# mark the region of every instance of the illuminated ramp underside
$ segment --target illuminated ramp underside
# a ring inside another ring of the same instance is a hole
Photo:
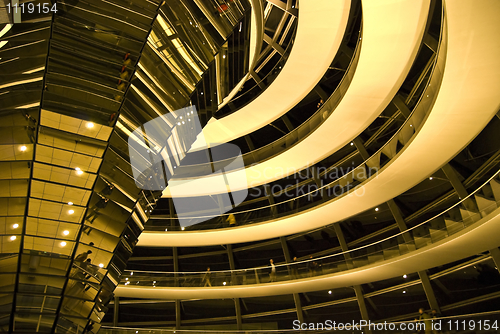
[[[283,115],[305,97],[314,87],[328,69],[339,48],[345,32],[349,16],[350,0],[335,1],[325,0],[317,1],[306,1],[300,4],[300,11],[297,31],[292,50],[286,64],[274,82],[256,99],[236,112],[218,120],[212,118],[205,127],[203,134],[206,143],[224,143],[243,136],[268,124]]]

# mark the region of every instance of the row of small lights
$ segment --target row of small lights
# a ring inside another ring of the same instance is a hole
[[[129,279],[128,277],[124,279],[126,280],[125,285],[129,285],[130,283]],[[405,273],[403,276],[404,280],[405,279],[408,277]],[[155,287],[156,281],[152,281],[154,282],[152,283],[153,287]],[[328,293],[329,294],[331,295],[332,294],[332,290],[329,290]],[[228,282],[223,282],[224,287],[227,283]],[[407,293],[406,292],[406,290],[403,290],[403,294]],[[133,276],[133,274],[135,273],[131,272],[130,275]],[[139,284],[140,282],[141,281],[137,281],[136,284]]]
[[[185,230],[185,227],[181,227],[181,230]],[[165,231],[168,231],[168,228],[165,228]]]
[[[76,174],[78,175],[82,175],[84,173],[81,169],[80,167],[76,167],[75,170],[76,170]],[[21,151],[23,152],[27,150],[27,147],[24,145],[23,144],[20,148]]]
[[[61,233],[66,236],[69,235],[70,231],[69,230],[65,230]],[[64,241],[63,240],[60,244],[61,247],[64,247],[68,244]],[[15,229],[17,229],[19,226],[19,224],[15,223],[17,224],[13,224],[12,228]],[[11,236],[10,239],[12,241],[16,240],[18,238],[15,236]],[[101,263],[99,265],[100,268],[103,268],[105,264]]]
[[[185,124],[185,121],[182,121],[180,122],[178,122],[177,125]],[[180,118],[182,120],[183,118],[181,115]],[[193,111],[191,111],[191,114],[193,114]],[[188,121],[190,121],[190,118],[188,118]],[[202,92],[201,94],[203,94]]]
[[[94,123],[90,122],[89,121],[86,125],[86,127],[90,129],[94,127]],[[20,145],[20,149],[23,153],[24,152],[27,150],[27,146],[23,145],[21,147]]]
[[[332,294],[332,290],[329,290],[328,293],[329,294],[331,295]],[[406,273],[405,275],[404,273],[403,278],[405,278],[406,280],[407,276]],[[402,290],[404,291],[401,293],[405,294],[406,292],[406,290]]]
[[[77,176],[78,175],[82,175],[84,173],[79,166],[75,168]],[[86,123],[86,127],[90,129],[94,127],[94,123],[90,122]],[[23,144],[20,148],[21,152],[22,150],[23,152],[27,150],[27,147]],[[68,244],[64,241],[63,240],[60,244],[61,247],[64,247]],[[64,230],[62,233],[66,236],[70,233],[68,230]],[[68,209],[68,214],[74,214],[75,210],[71,209],[69,211]],[[16,240],[18,238],[15,236],[11,236],[10,239],[12,241]],[[13,225],[13,229],[15,229],[19,227],[19,223],[18,225],[17,223]],[[67,204],[71,206],[73,205],[73,202],[68,202]],[[102,263],[98,266],[102,268],[104,266]]]

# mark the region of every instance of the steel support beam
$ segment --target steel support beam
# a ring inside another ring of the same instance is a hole
[[[294,126],[293,125],[286,114],[281,117],[281,118],[285,124],[286,128],[287,126],[288,131],[290,131],[294,130]]]
[[[240,298],[235,298],[234,301],[235,305],[235,309],[237,325],[237,330],[242,330],[242,315],[241,311]]]
[[[289,251],[288,245],[286,241],[286,237],[282,236],[281,235],[280,240],[281,244],[285,259],[286,263],[288,263],[292,262],[292,260]]]
[[[360,285],[356,285],[355,284],[354,289],[358,303],[359,306],[362,319],[366,321],[369,321],[369,317],[364,298],[362,290]],[[371,329],[367,328],[363,330],[367,332],[365,333],[371,333]]]
[[[432,287],[428,276],[426,271],[425,270],[423,271],[419,271],[418,274],[420,278],[427,298],[431,309],[435,309],[438,313],[440,313],[440,309]]]
[[[459,178],[459,175],[453,167],[448,163],[441,168],[450,182],[454,189],[458,193],[459,199],[463,199],[467,197],[468,193]],[[464,204],[468,210],[473,211],[477,211],[477,208],[475,204],[471,199],[464,200]]]
[[[180,300],[176,299],[175,302],[175,316],[176,314],[175,327],[176,329],[180,329],[181,327],[181,309]]]
[[[318,169],[313,166],[309,169],[311,173],[312,178],[319,190],[321,188],[321,189],[319,192],[322,198],[326,197],[325,196],[325,189],[321,187],[324,186],[323,185],[320,178],[319,171]]]
[[[294,301],[296,306],[297,318],[302,324],[304,321],[303,312],[301,303],[300,296],[298,293],[294,293],[293,296]]]
[[[446,164],[441,168],[460,198],[464,198],[468,196],[468,192],[467,191],[460,180],[458,174],[455,170],[450,164]]]
[[[174,284],[177,288],[179,286],[179,282],[178,273],[179,269],[178,256],[178,252],[177,247],[172,248],[173,252],[173,256],[174,276]],[[176,329],[180,329],[181,323],[181,309],[180,300],[176,298],[175,302],[176,328]]]
[[[118,318],[119,320],[119,297],[115,296],[114,299],[114,303],[113,308],[114,306],[113,313],[113,325],[114,327],[118,327],[118,322],[119,324]]]
[[[233,272],[235,269],[236,271],[235,265],[234,256],[231,243],[230,245],[229,243],[226,248],[227,253],[230,267],[231,271],[231,280],[230,284],[232,285],[236,284],[235,279],[236,281],[236,278]]]
[[[313,89],[316,94],[325,102],[328,100],[329,96],[318,84],[314,89]]]
[[[271,206],[271,211],[273,215],[276,215],[277,213],[276,206],[274,206],[275,203],[273,195],[270,188],[269,184],[265,184],[264,187],[266,196]]]
[[[287,4],[284,3],[279,0],[268,0],[268,2],[278,7],[292,15],[296,17],[298,17],[298,10],[295,8],[288,8]]]
[[[361,315],[363,320],[369,321],[369,317],[361,287],[360,285],[353,286],[356,296]],[[348,247],[345,238],[341,229],[340,224],[334,224],[334,229],[340,244],[342,251],[344,252],[348,251]],[[344,257],[347,263],[348,268],[351,269],[354,267],[352,262],[349,260],[351,259],[350,254],[346,253]],[[370,334],[373,332],[368,328],[364,328],[364,332]]]
[[[168,198],[169,211],[170,219],[170,226],[175,226],[175,209],[174,205],[173,200],[172,198]]]
[[[437,51],[439,44],[437,40],[435,38],[428,34],[425,34],[424,38],[423,39],[424,44],[430,48],[434,53],[437,53]]]
[[[407,226],[399,208],[393,199],[392,199],[387,202],[387,203],[401,233],[407,230]],[[410,244],[414,241],[412,237],[409,233],[403,233],[403,238],[405,242],[405,243]]]
[[[411,111],[406,104],[401,98],[399,95],[397,95],[393,98],[392,102],[398,109],[404,117],[406,119],[410,116],[411,112]]]
[[[295,303],[297,315],[297,319],[301,322],[303,322],[303,312],[301,304],[300,295],[297,293],[293,293],[293,298]],[[291,263],[292,261],[289,251],[288,245],[286,241],[286,238],[282,236],[280,239],[281,244],[285,259],[286,263]],[[290,268],[288,268],[289,275],[290,274]]]
[[[360,137],[358,135],[353,141],[353,142],[360,154],[360,155],[364,161],[370,158],[370,156],[367,151]]]

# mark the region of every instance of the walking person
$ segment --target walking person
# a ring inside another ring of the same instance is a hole
[[[419,328],[420,329],[418,333],[432,334],[432,323],[431,316],[427,313],[425,312],[424,308],[419,308],[419,315],[418,319],[414,319],[422,324]]]
[[[204,275],[203,279],[205,283],[204,286],[205,288],[208,284],[209,287],[212,287],[211,280],[211,274],[210,267],[207,267],[207,270],[205,274]]]
[[[271,272],[270,273],[270,282],[275,282],[276,280],[276,268],[274,264],[273,259],[270,259]]]
[[[432,320],[432,333],[434,334],[438,334],[442,332],[435,329],[434,328],[438,322],[439,324],[440,322],[439,318],[442,316],[437,312],[437,310],[436,309],[432,309],[430,315],[430,316]]]
[[[234,214],[231,213],[226,220],[229,224],[229,227],[233,227],[237,226],[237,224]]]
[[[314,258],[311,256],[309,258],[310,260],[307,265],[307,267],[309,271],[309,277],[312,277],[316,275],[316,272],[318,265],[315,261],[311,260]]]
[[[296,255],[293,259],[291,266],[290,264],[291,271],[291,275],[293,279],[297,279],[299,277],[298,270],[298,266],[297,259]]]

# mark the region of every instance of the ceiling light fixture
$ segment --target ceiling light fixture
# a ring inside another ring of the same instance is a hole
[[[24,145],[20,147],[20,150],[23,152],[27,150],[27,147]]]
[[[73,206],[73,202],[68,202],[67,204],[71,206],[72,204]]]
[[[104,266],[103,263],[100,263],[99,266],[101,268],[105,267]]]
[[[69,214],[73,214],[74,212],[74,210],[69,210],[68,212]]]
[[[16,236],[11,236],[10,239],[12,241],[16,240]]]
[[[12,228],[15,229],[17,229],[19,226],[20,225],[16,223],[14,224],[13,224]]]
[[[87,129],[88,127],[89,129],[94,127],[94,123],[90,122],[89,121],[86,125]]]
[[[66,246],[67,243],[64,241],[63,240],[60,244],[61,248],[62,247]]]
[[[63,235],[67,236],[68,234],[69,236],[69,231],[68,230],[64,230],[63,233]]]

